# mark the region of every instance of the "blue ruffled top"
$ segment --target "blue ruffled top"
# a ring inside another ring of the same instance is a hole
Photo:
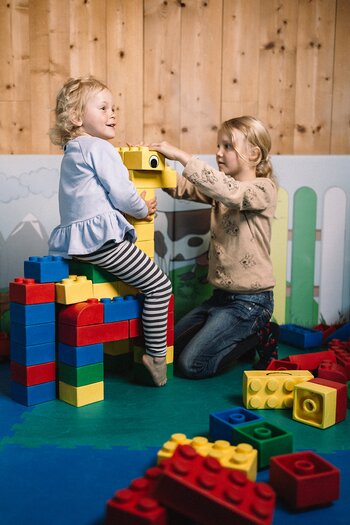
[[[139,219],[145,218],[148,212],[147,205],[140,197],[134,185],[129,179],[128,170],[124,165],[118,152],[108,141],[96,137],[86,136],[80,136],[66,143],[61,168],[59,190],[59,208],[61,224],[53,230],[49,239],[49,254],[67,257],[74,255],[87,254],[92,253],[100,248],[106,241],[113,240],[120,242],[127,238],[133,242],[137,239],[135,229],[125,218],[124,213]]]

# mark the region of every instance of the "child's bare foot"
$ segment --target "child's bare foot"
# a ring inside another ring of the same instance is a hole
[[[167,381],[166,372],[167,368],[166,363],[166,357],[154,357],[147,354],[143,354],[142,359],[144,366],[147,368],[151,375],[154,383],[157,386],[164,386]]]

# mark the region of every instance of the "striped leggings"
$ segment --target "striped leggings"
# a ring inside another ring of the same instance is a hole
[[[145,342],[146,353],[154,357],[165,357],[166,351],[168,305],[172,291],[171,282],[158,266],[142,251],[134,244],[124,239],[122,243],[108,242],[100,249],[92,254],[84,255],[74,255],[74,259],[93,264],[108,271],[124,282],[140,290],[144,297],[142,316],[143,333]]]

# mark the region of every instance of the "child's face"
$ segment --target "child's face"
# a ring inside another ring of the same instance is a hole
[[[112,95],[110,91],[106,89],[93,93],[88,99],[82,116],[80,121],[81,123],[80,129],[82,133],[107,140],[113,139],[115,136],[115,128],[116,124],[115,119],[115,109]]]
[[[232,137],[223,131],[219,131],[218,136],[218,142],[216,158],[219,170],[227,175],[239,178],[239,175],[244,172],[245,168],[247,167],[245,162],[240,156],[246,157],[247,153],[247,143],[246,138],[240,130],[235,130],[234,135],[235,150],[232,144]],[[238,156],[237,150],[240,154]]]

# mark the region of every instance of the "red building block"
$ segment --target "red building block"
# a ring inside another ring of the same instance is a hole
[[[256,483],[249,480],[244,472],[223,468],[214,457],[204,457],[200,455],[189,445],[179,445],[172,458],[164,460],[161,465],[164,470],[163,474],[155,488],[153,496],[163,505],[170,508],[203,525],[211,525],[215,524],[226,525],[268,524],[272,523],[275,501],[275,491],[265,483]]]
[[[120,322],[107,323],[85,326],[75,326],[63,323],[59,323],[58,330],[58,341],[73,346],[81,346],[99,343],[102,343],[126,339],[129,337],[129,328],[128,321],[118,321]]]
[[[338,423],[346,418],[347,402],[347,384],[343,384],[338,382],[320,378],[311,379],[311,383],[315,383],[326,387],[333,388],[337,391],[336,402],[336,406],[335,423]]]
[[[345,384],[348,380],[347,373],[345,367],[331,361],[325,360],[320,363],[317,372],[317,377],[320,378]]]
[[[131,484],[128,488],[117,491],[113,497],[107,501],[106,516],[105,525],[168,525],[167,512],[152,496],[152,492],[154,487],[162,473],[161,468],[155,467],[146,471],[145,477],[136,479]]]
[[[10,355],[10,341],[8,335],[4,332],[0,332],[0,361],[3,360],[7,359]]]
[[[350,379],[350,352],[346,350],[342,349],[334,349],[334,355],[335,353],[337,363],[342,366],[345,370],[349,381]]]
[[[340,471],[330,463],[311,451],[300,452],[272,457],[270,464],[270,483],[275,490],[278,496],[283,500],[294,510],[303,510],[307,508],[327,504],[339,498],[340,486]]]
[[[142,328],[142,323],[141,319],[132,319],[128,321],[129,323],[129,337],[132,338],[138,337],[142,335],[143,331]]]
[[[51,381],[55,381],[56,377],[56,363],[52,362],[44,363],[36,365],[26,366],[15,361],[11,361],[11,378],[12,380],[25,386],[31,386]]]
[[[307,370],[312,371],[317,369],[323,360],[329,360],[336,363],[336,358],[334,352],[330,350],[326,350],[319,352],[315,352],[304,354],[290,355],[288,358],[290,362],[298,365],[298,370]]]
[[[279,360],[273,359],[269,364],[267,368],[267,370],[279,370],[277,371],[286,370],[296,370],[299,368],[298,367],[297,363],[293,363],[287,359],[283,360]]]
[[[73,304],[61,309],[59,316],[59,322],[62,323],[75,326],[84,326],[100,324],[104,322],[104,305],[94,298],[91,298],[84,302]]]
[[[9,283],[9,293],[10,301],[22,304],[37,304],[42,303],[55,302],[55,283],[37,283],[32,279],[27,279],[22,277],[14,278],[14,282]]]

